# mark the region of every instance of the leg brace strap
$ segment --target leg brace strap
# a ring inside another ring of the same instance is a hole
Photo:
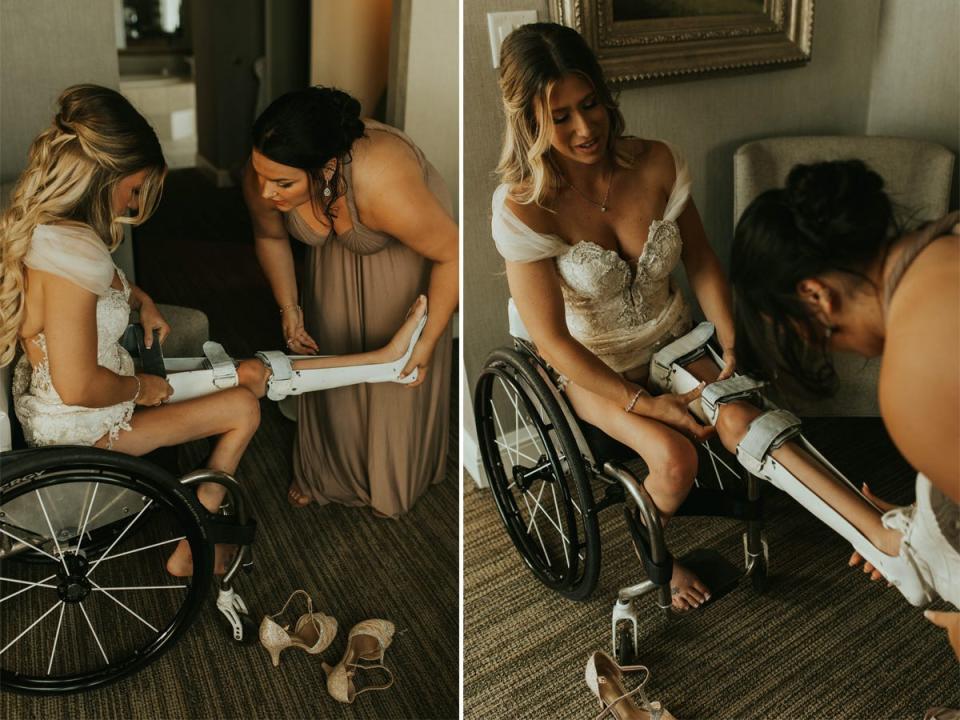
[[[742,399],[755,398],[759,399],[759,392],[764,387],[763,383],[746,376],[734,375],[734,376],[706,385],[701,394],[701,403],[710,423],[715,425],[720,405],[726,403]]]
[[[211,341],[206,341],[203,346],[203,351],[213,371],[212,382],[220,390],[236,387],[239,382],[236,367],[233,360],[225,351],[221,344]]]
[[[706,345],[714,333],[713,323],[703,322],[688,333],[662,348],[652,356],[650,367],[650,377],[656,386],[669,391],[671,366],[675,364],[684,365],[706,353]]]
[[[778,448],[791,438],[800,433],[801,421],[790,412],[782,409],[776,409],[764,413],[753,420],[750,424],[746,434],[741,440],[736,449],[736,455],[739,462],[752,474],[759,475],[766,456],[771,451]]]
[[[294,374],[290,358],[281,351],[262,351],[255,353],[255,357],[265,364],[271,370],[271,376],[267,384],[267,395],[270,400],[278,401],[293,393],[292,381]]]

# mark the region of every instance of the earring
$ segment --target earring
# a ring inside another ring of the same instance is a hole
[[[325,198],[329,198],[332,194],[332,191],[328,184],[323,188],[322,194]]]

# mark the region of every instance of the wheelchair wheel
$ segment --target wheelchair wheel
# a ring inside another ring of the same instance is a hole
[[[119,453],[84,447],[59,447],[4,455],[0,494],[0,668],[0,682],[6,689],[35,693],[68,693],[100,687],[136,672],[169,648],[196,617],[212,577],[213,552],[192,497],[169,474],[148,462]],[[175,577],[166,572],[166,560],[184,540],[192,553],[192,577]]]
[[[489,356],[481,373],[475,393],[475,409],[480,448],[485,469],[500,516],[513,543],[532,572],[544,585],[573,600],[586,600],[596,585],[600,564],[599,532],[588,471],[561,407],[537,368],[535,359],[514,350],[501,348]]]

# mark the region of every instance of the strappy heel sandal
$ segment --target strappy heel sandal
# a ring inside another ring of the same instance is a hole
[[[298,589],[291,594],[279,612],[264,617],[259,628],[259,638],[262,645],[269,653],[274,667],[278,667],[282,651],[292,647],[298,648],[310,654],[317,654],[328,648],[337,633],[337,622],[335,618],[318,612],[314,612],[312,599],[306,591]],[[295,625],[293,631],[289,631],[289,625],[280,625],[274,619],[284,615],[293,598],[301,594],[306,600],[307,612],[300,616]]]
[[[595,652],[588,660],[585,673],[586,683],[600,703],[602,710],[594,720],[676,720],[676,718],[657,701],[651,702],[644,691],[644,687],[649,678],[649,669],[643,665],[621,666],[603,652]],[[643,680],[638,687],[628,692],[624,688],[622,674],[625,670],[645,673]],[[642,705],[638,707],[633,696],[639,694]]]
[[[333,667],[324,662],[323,669],[327,677],[327,690],[334,699],[350,705],[359,694],[369,691],[384,690],[392,686],[394,682],[393,674],[383,663],[385,651],[391,643],[396,628],[390,621],[379,619],[371,619],[360,622],[350,630],[345,654],[339,663]],[[353,680],[354,676],[361,671],[375,668],[382,669],[389,676],[389,681],[382,685],[367,685],[356,691]]]

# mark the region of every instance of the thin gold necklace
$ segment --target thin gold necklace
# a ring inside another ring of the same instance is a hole
[[[601,202],[598,202],[587,195],[571,183],[561,171],[561,176],[566,184],[586,200],[592,204],[600,208],[600,212],[606,212],[608,208],[607,202],[612,185],[612,181],[614,172],[611,168],[608,180],[607,187]]]

